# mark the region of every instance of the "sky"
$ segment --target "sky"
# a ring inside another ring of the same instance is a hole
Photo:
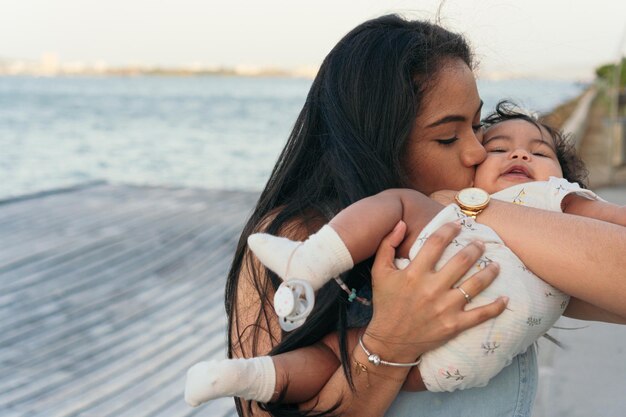
[[[626,0],[454,0],[442,1],[299,0],[0,0],[0,59],[40,59],[43,54],[56,54],[62,62],[80,61],[89,63],[104,62],[110,65],[155,65],[172,67],[193,65],[223,67],[247,66],[292,69],[319,66],[324,57],[341,37],[355,26],[367,19],[394,12],[415,18],[433,19],[440,5],[442,22],[447,28],[465,34],[474,47],[479,63],[479,73],[486,77],[509,76],[573,79],[589,79],[598,65],[615,60],[626,47]]]

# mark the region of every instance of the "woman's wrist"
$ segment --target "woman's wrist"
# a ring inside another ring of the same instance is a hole
[[[363,342],[362,335],[359,338],[359,345],[366,355],[368,355],[368,361],[375,366],[384,365],[384,366],[401,367],[413,367],[419,365],[422,357],[418,357],[416,361],[410,362],[396,362],[388,361],[380,357],[380,355],[376,353],[369,351]]]
[[[368,352],[378,355],[384,361],[396,363],[411,363],[417,361],[420,356],[425,352],[420,349],[419,344],[408,340],[404,340],[388,332],[379,332],[376,327],[368,326],[361,337],[361,341],[366,348]],[[361,349],[366,359],[368,355]]]
[[[486,224],[493,218],[498,215],[497,212],[502,210],[503,207],[510,206],[514,204],[495,199],[491,199],[488,206],[484,208],[480,214],[475,218],[478,223]]]
[[[399,391],[405,383],[407,376],[412,368],[408,367],[377,366],[371,363],[367,353],[357,344],[354,348],[351,363],[353,377],[355,376],[361,380],[361,387],[368,390],[375,386],[377,390],[384,386],[386,390],[394,391]],[[400,361],[409,356],[397,355],[386,343],[381,343],[375,338],[368,337],[366,332],[362,336],[363,342],[370,352],[375,352],[385,360],[396,361]]]

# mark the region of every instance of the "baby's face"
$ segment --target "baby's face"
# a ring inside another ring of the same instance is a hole
[[[554,141],[548,132],[527,121],[517,119],[498,123],[487,130],[484,134],[483,145],[488,153],[486,159],[477,167],[474,182],[474,186],[484,189],[489,193],[493,193],[516,184],[534,181],[541,181],[548,180],[549,176],[562,177],[562,171],[556,153]]]

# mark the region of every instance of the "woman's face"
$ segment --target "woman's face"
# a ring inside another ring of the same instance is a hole
[[[480,121],[482,102],[479,97],[474,76],[469,67],[462,60],[451,60],[443,66],[426,95],[410,135],[404,162],[411,186],[422,193],[429,194],[437,190],[446,189],[458,190],[472,185],[476,166],[485,159],[486,153],[482,145],[482,129]]]

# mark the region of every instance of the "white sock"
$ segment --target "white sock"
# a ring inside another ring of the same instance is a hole
[[[196,407],[203,403],[216,398],[237,396],[247,400],[252,400],[260,402],[269,402],[274,394],[276,382],[275,368],[272,358],[268,356],[245,359],[228,359],[219,361],[215,360],[197,363],[188,370],[185,389],[185,400],[191,407]]]
[[[347,248],[335,230],[327,224],[316,233],[312,235],[304,242],[299,242],[284,238],[262,233],[253,234],[248,237],[248,246],[261,262],[284,280],[295,279],[302,279],[311,283],[312,287],[316,291],[332,278],[350,269],[354,266],[352,258]]]

